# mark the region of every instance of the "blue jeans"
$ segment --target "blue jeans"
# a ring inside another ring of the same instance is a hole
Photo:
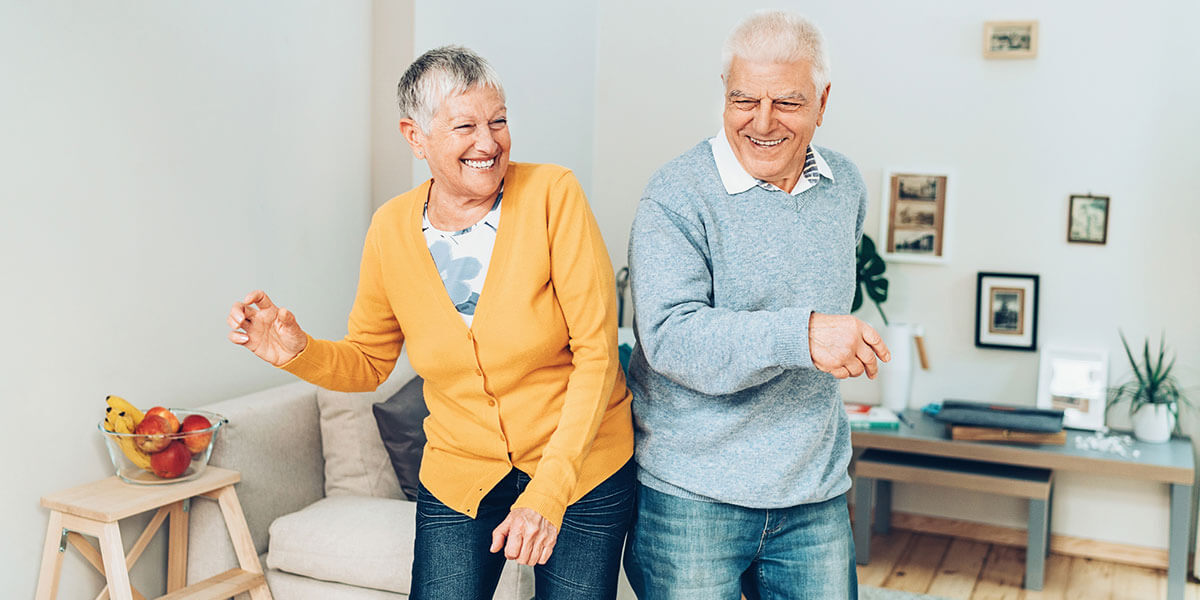
[[[779,509],[751,509],[733,505],[685,499],[639,485],[637,513],[629,537],[625,560],[626,573],[635,592],[640,600],[737,600],[743,592],[748,600],[767,599],[857,600],[857,583],[852,536],[845,494],[824,502]]]
[[[418,490],[413,574],[410,595],[411,600],[467,600],[492,598],[506,559],[502,551],[491,554],[492,532],[507,516],[517,497],[528,485],[530,476],[514,469],[485,496],[474,519],[453,510],[434,497],[422,484]],[[554,550],[546,564],[534,566],[536,598],[548,600],[615,599],[621,553],[634,507],[636,468],[632,460],[616,473],[567,508]]]

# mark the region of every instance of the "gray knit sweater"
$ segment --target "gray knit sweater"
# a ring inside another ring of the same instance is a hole
[[[722,185],[709,142],[705,140],[661,168],[647,184],[632,227],[629,255],[637,344],[629,366],[640,482],[664,493],[755,508],[779,508],[828,500],[851,487],[847,469],[851,455],[850,434],[836,378],[814,369],[808,347],[809,313],[848,314],[855,286],[855,247],[861,234],[867,203],[866,187],[856,166],[837,152],[818,147],[835,175],[796,196],[757,187],[731,196]]]

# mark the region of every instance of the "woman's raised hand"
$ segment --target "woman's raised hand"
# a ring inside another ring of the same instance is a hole
[[[229,314],[228,323],[231,328],[229,336],[230,341],[245,347],[264,360],[276,366],[285,364],[297,356],[306,347],[308,336],[299,326],[293,313],[284,308],[274,305],[264,291],[257,290],[247,295],[243,301],[234,303]]]

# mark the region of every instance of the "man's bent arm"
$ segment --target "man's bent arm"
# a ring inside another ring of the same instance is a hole
[[[790,307],[777,310],[737,311],[713,306],[712,272],[706,238],[700,226],[647,197],[640,202],[632,229],[629,250],[631,282],[639,344],[651,368],[682,386],[710,395],[729,394],[764,383],[789,368],[813,368],[807,331],[812,308]]]

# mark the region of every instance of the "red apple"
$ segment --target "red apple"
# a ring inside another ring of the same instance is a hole
[[[211,421],[202,415],[194,414],[186,417],[183,421],[180,429],[181,441],[191,453],[195,454],[203,452],[208,446],[212,438],[212,432],[198,433],[191,433],[206,430],[212,427]]]
[[[166,421],[170,428],[169,433],[175,433],[179,431],[181,425],[179,420],[172,412],[165,408],[160,406],[156,406],[145,412],[145,416],[156,415],[161,417]]]
[[[153,454],[162,450],[170,444],[171,440],[167,435],[174,433],[165,419],[158,415],[146,415],[133,431],[138,435],[134,439],[135,444],[144,452]]]
[[[172,441],[165,449],[152,455],[150,459],[152,468],[156,475],[165,479],[177,478],[185,472],[191,463],[191,453],[180,441]]]

